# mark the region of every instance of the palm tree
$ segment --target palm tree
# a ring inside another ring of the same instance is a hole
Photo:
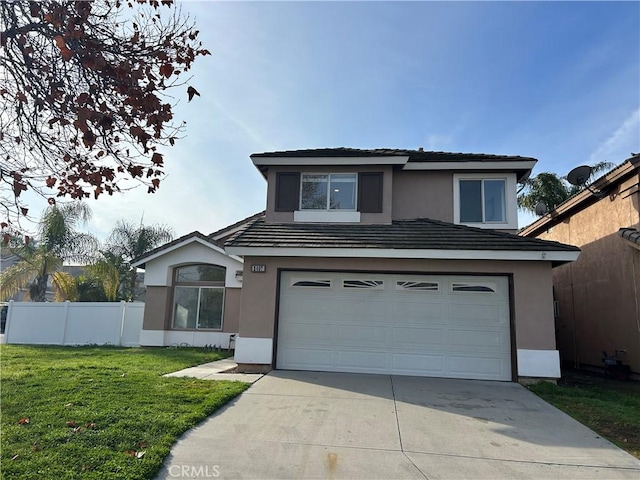
[[[112,231],[107,241],[107,251],[103,253],[107,259],[113,264],[117,264],[117,258],[120,258],[127,272],[126,279],[122,284],[122,292],[124,297],[129,300],[133,300],[135,295],[135,285],[137,273],[137,269],[131,266],[131,262],[154,248],[172,240],[173,238],[173,232],[169,227],[161,225],[144,226],[142,223],[138,226],[121,219],[116,225]]]
[[[556,174],[552,172],[542,172],[535,176],[530,178],[523,182],[523,186],[517,197],[518,207],[536,214],[536,205],[543,201],[549,211],[553,209],[586,187],[570,185],[566,181],[566,177],[560,177]],[[591,176],[597,173],[611,169],[615,165],[609,162],[603,161],[590,166],[592,170]]]
[[[44,212],[38,227],[37,240],[26,241],[16,240],[9,248],[19,260],[0,275],[0,297],[4,300],[10,298],[23,288],[28,288],[28,296],[33,301],[44,303],[48,281],[51,277],[57,300],[68,298],[74,283],[68,274],[61,271],[64,261],[85,263],[90,261],[97,246],[97,241],[92,235],[76,231],[76,227],[87,222],[92,215],[87,204],[79,202],[49,206]]]

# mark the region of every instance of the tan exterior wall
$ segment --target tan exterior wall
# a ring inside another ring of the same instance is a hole
[[[225,290],[223,326],[222,331],[229,333],[237,333],[238,331],[240,314],[241,296],[241,289],[237,288],[226,288]]]
[[[557,241],[578,246],[583,250],[577,261],[554,269],[553,276],[555,295],[559,305],[559,316],[557,320],[557,336],[561,358],[575,366],[602,366],[602,350],[612,353],[616,349],[627,350],[627,354],[620,358],[636,372],[640,372],[640,313],[638,305],[640,296],[640,251],[632,247],[617,234],[619,228],[626,227],[640,228],[639,206],[640,194],[629,188],[638,183],[638,174],[620,185],[613,193],[540,234],[538,238]]]
[[[429,218],[452,223],[454,219],[453,210],[453,173],[449,172],[425,171],[408,171],[396,170],[393,176],[393,203],[392,216],[393,220],[421,218]]]
[[[171,330],[172,300],[172,287],[155,287],[151,286],[147,288],[144,316],[143,319],[143,330]],[[240,312],[241,288],[225,288],[224,312],[222,332],[231,333],[237,333],[238,331]],[[192,331],[205,331],[207,330],[188,329]],[[179,331],[186,331],[182,329]]]
[[[143,321],[143,330],[164,330],[170,327],[168,323],[169,313],[171,310],[170,302],[171,292],[171,287],[146,286],[146,292],[145,307]]]
[[[513,298],[516,346],[521,349],[544,350],[555,350],[555,334],[553,320],[553,300],[551,284],[551,262],[477,261],[394,259],[334,258],[246,257],[244,270],[240,328],[239,333],[241,337],[272,338],[274,333],[277,299],[277,269],[314,269],[318,270],[403,272],[426,273],[471,273],[504,274],[513,276]],[[266,273],[251,273],[252,264],[266,265]]]
[[[265,217],[265,222],[286,223],[293,223],[294,219],[294,212],[275,212],[275,190],[276,172],[283,172],[320,173],[347,173],[370,172],[384,172],[383,185],[383,213],[366,213],[361,215],[361,223],[370,223],[368,224],[381,223],[386,224],[391,223],[391,218],[392,212],[391,208],[392,196],[392,178],[393,174],[391,166],[383,165],[361,166],[288,166],[270,167],[267,178],[268,183],[267,194],[267,203]]]

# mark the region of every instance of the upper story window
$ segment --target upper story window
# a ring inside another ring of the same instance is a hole
[[[302,174],[300,202],[300,210],[356,210],[356,196],[357,174],[348,174]]]
[[[273,206],[274,212],[293,212],[293,222],[323,222],[334,223],[341,222],[356,223],[360,222],[362,213],[383,213],[383,196],[384,172],[333,173],[313,172],[286,172],[276,172],[274,182],[269,184],[269,188],[274,190]]]
[[[483,175],[472,174],[454,174],[454,223],[476,226],[482,228],[507,229],[517,229],[516,182],[515,174],[496,174],[488,173]]]
[[[506,179],[488,179],[464,180],[460,179],[460,220],[462,223],[479,222],[485,223],[492,222],[506,222],[506,204],[505,199]]]

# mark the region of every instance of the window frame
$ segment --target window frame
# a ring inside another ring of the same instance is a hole
[[[518,226],[517,211],[515,200],[517,195],[516,192],[517,182],[515,173],[476,173],[472,174],[453,174],[453,185],[454,223],[482,228],[491,229],[517,230]],[[461,181],[466,181],[471,180],[481,181],[482,222],[463,222],[460,218],[461,209],[460,186]],[[505,221],[485,221],[485,208],[484,181],[490,181],[493,180],[504,180],[504,197]]]
[[[221,265],[202,263],[191,263],[173,267],[171,291],[171,329],[179,331],[222,331],[224,326],[224,314],[226,298],[226,267]],[[197,297],[195,327],[178,327],[175,325],[176,315],[176,292],[177,288],[184,288],[197,289]],[[221,290],[222,294],[222,298],[220,316],[220,328],[204,327],[199,327],[202,292],[203,289]],[[200,265],[218,267],[224,271],[224,280],[220,281],[178,281],[178,273],[181,268],[192,266],[198,266]]]
[[[358,212],[358,184],[359,176],[357,172],[300,172],[299,198],[298,211],[303,212]],[[354,201],[353,199],[354,208],[346,209],[347,208],[337,209],[332,209],[330,204],[331,200],[331,175],[350,175],[354,176]],[[312,175],[323,176],[327,177],[326,185],[327,183],[326,196],[326,208],[322,209],[317,209],[303,208],[303,188],[305,176],[314,176]]]

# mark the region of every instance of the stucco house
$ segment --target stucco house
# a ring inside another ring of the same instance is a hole
[[[578,261],[553,269],[554,292],[557,303],[556,315],[557,340],[562,360],[575,367],[603,367],[603,351],[612,356],[618,350],[617,359],[630,367],[632,372],[640,373],[640,231],[640,154],[636,154],[592,183],[589,189],[585,189],[521,231],[522,236],[569,243],[580,247],[582,252]]]
[[[132,265],[145,270],[144,282],[146,287],[146,296],[143,326],[140,335],[140,344],[148,346],[166,346],[186,344],[196,346],[214,345],[229,348],[230,336],[238,332],[243,262],[241,258],[226,254],[223,249],[224,242],[249,222],[264,215],[260,213],[208,235],[196,231],[181,237],[150,251],[134,261]]]
[[[138,263],[146,268],[148,290],[142,344],[167,345],[167,339],[206,337],[216,344],[235,332],[235,359],[241,371],[265,371],[273,368],[431,376],[515,381],[524,377],[560,377],[553,316],[552,268],[578,259],[579,249],[570,245],[517,236],[516,184],[529,175],[537,160],[518,156],[432,152],[417,150],[331,148],[253,154],[251,160],[267,182],[266,211],[210,236],[193,233],[144,256]],[[200,319],[202,311],[215,311],[223,324]]]

